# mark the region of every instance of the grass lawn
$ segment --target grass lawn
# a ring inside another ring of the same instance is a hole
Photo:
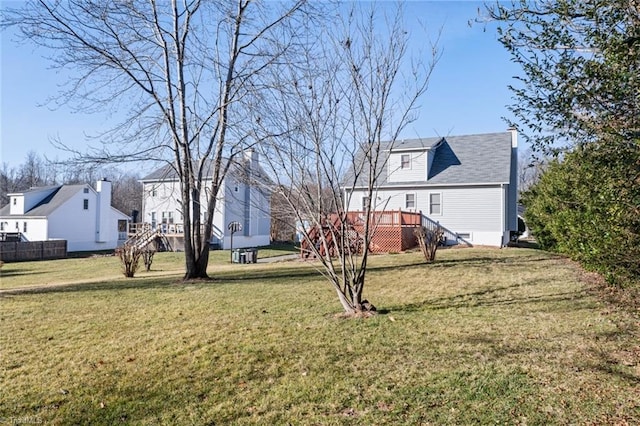
[[[5,264],[0,271],[0,423],[91,424],[411,424],[640,424],[640,348],[637,316],[601,301],[591,280],[572,263],[542,251],[527,249],[476,249],[440,250],[436,264],[424,265],[417,253],[372,257],[365,295],[382,313],[369,319],[341,319],[336,295],[311,264],[297,261],[271,264],[229,265],[227,252],[212,253],[211,282],[181,282],[182,254],[157,253],[151,272],[125,280],[114,257]]]

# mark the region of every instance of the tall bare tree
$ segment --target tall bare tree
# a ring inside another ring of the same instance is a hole
[[[294,47],[298,37],[296,19],[305,13],[307,4],[304,0],[288,2],[254,2],[250,0],[67,0],[63,1],[31,0],[16,8],[5,8],[2,13],[2,27],[14,26],[25,39],[48,49],[53,66],[70,72],[69,83],[57,99],[83,111],[127,112],[125,118],[111,130],[99,136],[103,144],[83,152],[75,152],[78,161],[119,162],[155,159],[166,161],[174,168],[179,178],[181,206],[184,218],[186,267],[185,278],[206,278],[209,255],[209,244],[218,191],[234,156],[242,148],[247,132],[243,101],[250,93],[264,89],[259,77]]]
[[[314,241],[307,247],[321,263],[320,270],[332,285],[346,314],[365,314],[375,309],[363,296],[368,260],[368,248],[375,225],[371,212],[374,196],[379,184],[379,176],[388,156],[382,146],[391,140],[391,148],[403,128],[414,119],[419,97],[425,93],[430,74],[439,56],[435,47],[429,52],[427,61],[409,54],[408,43],[409,35],[404,27],[402,7],[394,8],[389,16],[380,12],[380,5],[353,3],[352,9],[343,14],[338,23],[326,28],[316,44],[311,45],[303,58],[294,63],[290,61],[273,71],[273,85],[279,88],[253,110],[262,135],[278,135],[266,139],[260,146],[274,182],[273,190],[287,202],[293,212],[307,241]],[[365,185],[368,196],[362,226],[362,235],[357,235],[347,214],[352,189]]]

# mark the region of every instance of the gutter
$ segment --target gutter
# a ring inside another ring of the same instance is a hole
[[[475,183],[417,183],[412,183],[384,184],[376,186],[376,190],[387,189],[410,188],[426,188],[449,187],[467,187],[471,186],[475,187],[486,186],[503,186],[508,184],[508,182],[497,182]],[[345,185],[344,190],[357,190],[368,189],[368,186],[360,186],[346,187]]]

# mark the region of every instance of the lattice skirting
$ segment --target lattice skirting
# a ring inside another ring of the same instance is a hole
[[[414,231],[417,226],[390,226],[388,227],[380,226],[376,228],[371,240],[370,247],[370,251],[374,253],[379,253],[398,252],[407,250],[417,246],[417,240],[414,234]],[[355,226],[355,228],[361,235],[364,231],[362,227]]]

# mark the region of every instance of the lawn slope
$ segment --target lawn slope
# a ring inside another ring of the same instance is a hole
[[[562,258],[541,251],[522,249],[461,249],[439,251],[437,264],[427,265],[414,253],[373,257],[364,294],[382,313],[369,319],[342,319],[335,294],[311,264],[296,262],[231,266],[226,259],[213,260],[210,282],[180,282],[180,255],[158,253],[152,271],[128,280],[120,277],[116,258],[76,259],[3,265],[0,299],[0,345],[1,357],[0,418],[9,423],[29,421],[58,424],[470,424],[640,424],[640,376],[637,319],[599,300],[580,268]]]

